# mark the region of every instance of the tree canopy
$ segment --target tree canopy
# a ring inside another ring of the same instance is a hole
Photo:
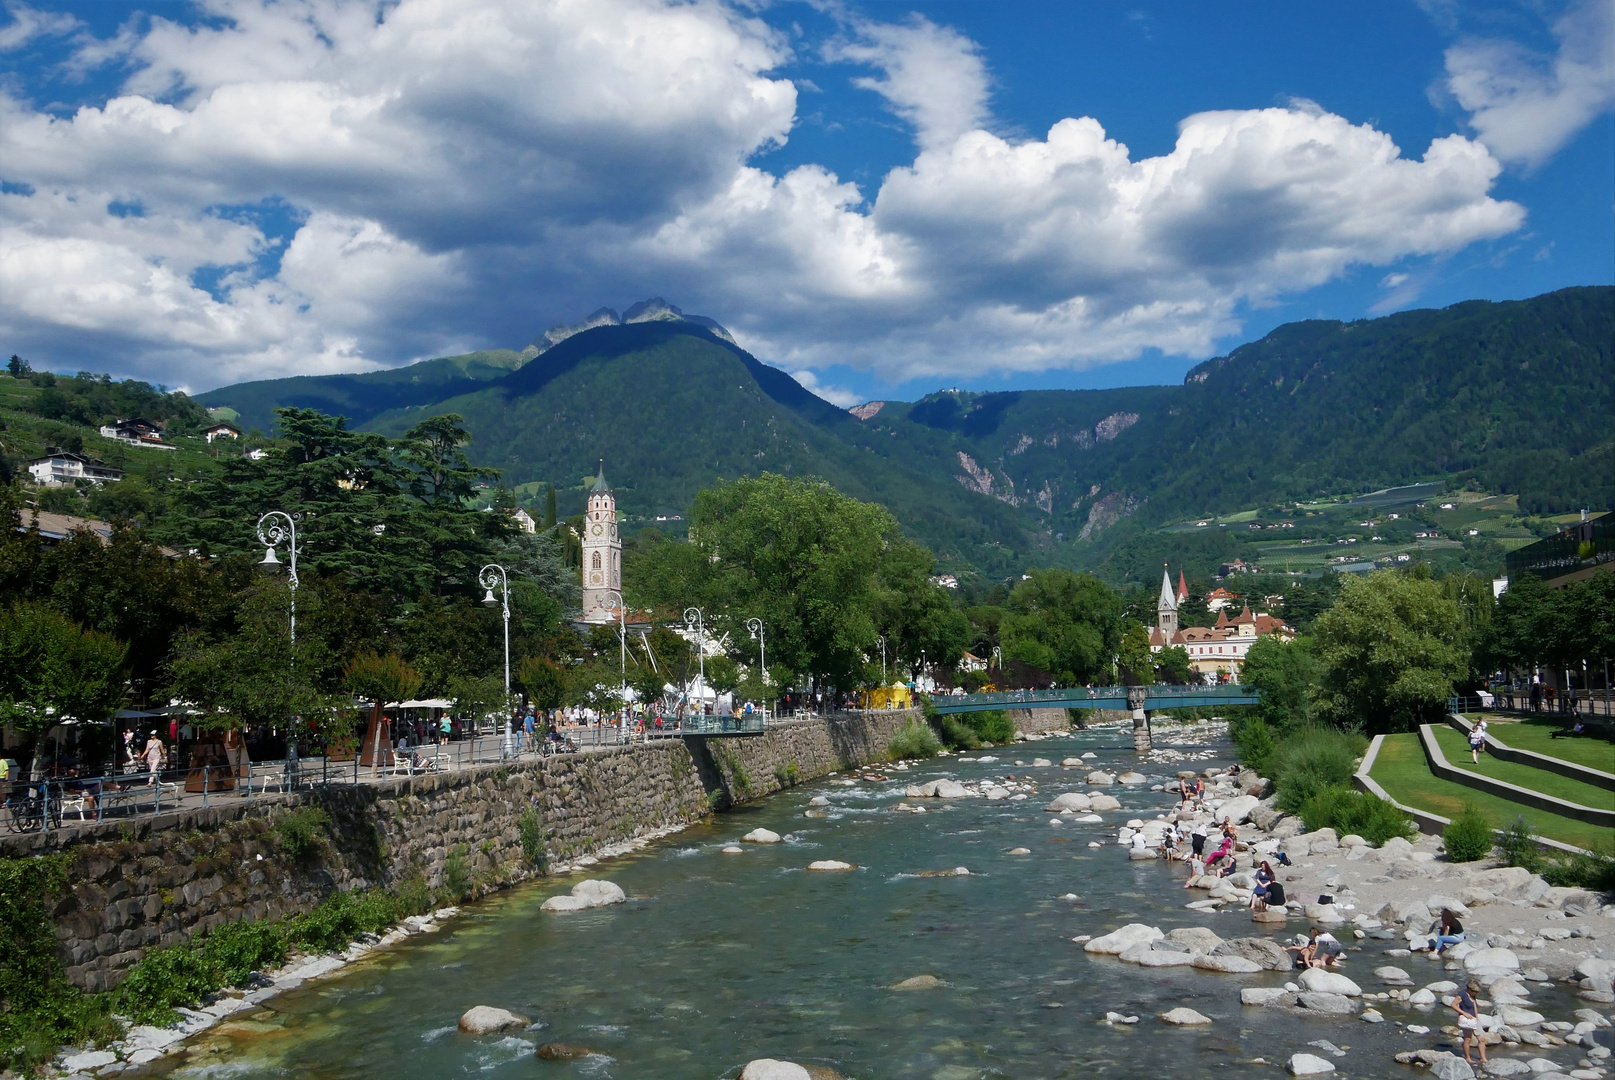
[[[1112,677],[1123,639],[1122,598],[1093,575],[1057,570],[1034,570],[1011,591],[999,631],[1005,658],[1018,660],[1049,673],[1060,683],[1073,686]]]
[[[1468,655],[1459,603],[1445,595],[1440,583],[1411,574],[1382,571],[1344,582],[1338,602],[1315,622],[1319,658],[1324,666],[1320,707],[1327,716],[1343,726],[1360,726],[1371,733],[1405,731],[1442,712],[1456,682],[1468,674]]]
[[[679,617],[686,606],[701,606],[711,631],[726,633],[749,661],[754,648],[744,621],[758,617],[765,625],[769,665],[812,676],[831,685],[849,687],[866,680],[883,635],[891,658],[914,662],[921,656],[950,667],[967,645],[969,627],[943,591],[929,581],[935,561],[928,551],[903,537],[893,516],[881,506],[852,499],[821,481],[767,474],[723,483],[699,492],[690,511],[690,540],[684,544],[664,540],[641,547],[638,568],[629,581],[631,602]]]

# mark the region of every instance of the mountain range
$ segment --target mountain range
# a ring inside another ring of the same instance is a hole
[[[242,425],[269,431],[276,406],[293,405],[346,415],[356,427],[398,433],[429,414],[458,412],[473,435],[472,460],[496,468],[525,497],[554,482],[569,513],[603,458],[627,528],[678,516],[699,488],[717,479],[766,471],[821,476],[849,494],[882,502],[949,567],[1000,577],[1033,564],[1094,565],[1119,543],[1153,526],[1183,518],[1426,481],[1518,494],[1522,509],[1540,513],[1615,503],[1615,447],[1610,420],[1615,392],[1615,287],[1580,287],[1519,301],[1478,301],[1351,322],[1316,320],[1292,323],[1190,370],[1182,385],[1083,391],[937,392],[915,402],[871,401],[848,410],[829,404],[738,346],[720,324],[655,299],[547,331],[527,347],[436,359],[389,371],[244,383],[200,395],[203,405],[234,409]]]

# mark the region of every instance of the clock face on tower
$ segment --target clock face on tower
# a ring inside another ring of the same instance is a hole
[[[610,535],[612,539],[616,539],[617,535],[617,527],[614,523],[610,527]]]
[[[599,523],[595,523],[592,527],[592,533],[596,536],[602,535],[603,528]]]
[[[592,573],[591,579],[591,583],[597,585],[603,584],[603,574],[597,571]]]

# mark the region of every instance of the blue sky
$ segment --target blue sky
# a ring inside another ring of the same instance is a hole
[[[965,388],[1086,387],[1177,381],[1192,364],[1297,318],[1344,318],[1615,281],[1615,41],[1607,2],[1334,5],[973,2],[744,4],[603,0],[585,5],[508,0],[213,0],[207,3],[6,4],[0,44],[0,346],[55,370],[105,369],[199,390],[248,378],[364,369],[488,346],[520,346],[550,325],[654,295],[723,321],[748,348],[839,403]]]

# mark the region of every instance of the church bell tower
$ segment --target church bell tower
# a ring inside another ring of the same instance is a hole
[[[1158,621],[1157,626],[1166,644],[1170,645],[1172,639],[1179,629],[1178,622],[1179,614],[1177,596],[1173,588],[1168,571],[1163,568],[1163,582],[1158,603]]]
[[[621,592],[621,541],[618,531],[614,495],[604,476],[602,460],[597,477],[589,493],[582,540],[582,618],[585,623],[602,624],[617,621],[617,602]]]

